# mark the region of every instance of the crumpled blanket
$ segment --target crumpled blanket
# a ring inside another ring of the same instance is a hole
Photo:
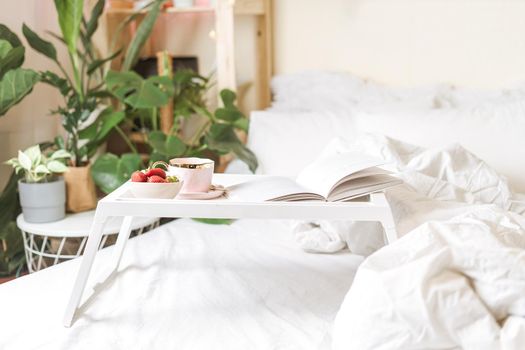
[[[418,227],[399,240],[381,249],[366,259],[359,269],[352,285],[336,317],[333,334],[333,349],[358,349],[363,350],[414,349],[516,350],[525,348],[525,217],[491,205],[473,205],[463,214],[447,221],[430,221]]]
[[[399,172],[406,183],[387,192],[398,230],[403,236],[400,240],[380,249],[368,257],[360,267],[336,318],[332,336],[334,349],[386,350],[391,349],[415,350],[419,349],[516,350],[525,348],[525,238],[524,195],[512,193],[505,180],[483,162],[457,144],[441,150],[425,150],[383,137],[367,135],[359,141],[362,150],[390,161],[392,170]],[[348,145],[333,144],[332,151],[340,151]],[[338,237],[343,240],[347,232]]]
[[[511,210],[518,213],[525,213],[525,196],[512,193],[506,181],[484,162],[458,144],[454,144],[444,149],[426,149],[404,143],[381,135],[363,134],[352,144],[340,139],[334,139],[323,152],[322,156],[336,152],[361,152],[382,158],[387,162],[387,168],[398,174],[404,181],[403,185],[387,190],[386,194],[392,209],[398,234],[403,235],[430,219],[448,219],[460,214],[468,206],[474,204],[492,204],[504,210]],[[348,247],[353,253],[368,256],[384,245],[383,232],[380,223],[315,221],[313,222],[294,222],[293,229],[298,243],[305,251],[321,253],[332,253]]]

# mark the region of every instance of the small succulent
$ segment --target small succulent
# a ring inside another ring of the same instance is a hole
[[[18,157],[11,159],[4,163],[12,166],[17,174],[23,172],[24,176],[24,181],[28,183],[36,183],[53,181],[57,174],[58,175],[68,171],[68,167],[65,164],[66,160],[71,159],[71,154],[66,151],[61,149],[46,155],[42,153],[39,145],[35,145],[23,151],[18,150]]]

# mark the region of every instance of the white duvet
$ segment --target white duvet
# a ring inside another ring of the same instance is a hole
[[[400,173],[406,184],[389,191],[388,196],[396,221],[398,231],[403,235],[401,239],[369,256],[361,266],[336,318],[333,336],[333,349],[401,349],[405,350],[416,349],[525,349],[525,223],[523,197],[510,192],[505,180],[472,154],[456,145],[440,150],[425,150],[383,137],[366,135],[351,146],[333,142],[330,148],[332,152],[356,148],[382,157],[391,162],[391,167]],[[345,241],[350,235],[345,231],[331,231],[332,241]],[[353,233],[362,237],[372,234],[371,242],[377,242],[380,232],[363,231]],[[351,250],[353,241],[346,241]]]

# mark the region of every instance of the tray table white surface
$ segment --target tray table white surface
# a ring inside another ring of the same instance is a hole
[[[200,200],[156,199],[140,200],[126,197],[130,183],[126,183],[103,199],[99,201],[82,260],[65,313],[63,321],[64,326],[69,327],[72,323],[82,298],[84,291],[102,236],[104,224],[110,217],[124,217],[118,236],[112,261],[100,280],[105,281],[117,271],[127,241],[129,237],[133,217],[165,217],[180,218],[184,217],[199,218],[225,218],[238,219],[242,218],[279,219],[376,221],[382,223],[388,243],[397,240],[397,234],[389,205],[383,193],[375,193],[370,195],[368,201],[336,202],[238,202],[225,197],[212,200]],[[247,175],[215,174],[213,180],[215,185],[229,186],[263,177],[265,175]]]

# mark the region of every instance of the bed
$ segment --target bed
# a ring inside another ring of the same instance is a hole
[[[399,232],[404,235],[399,242],[384,248],[379,224],[239,220],[228,226],[211,226],[188,220],[176,220],[129,242],[119,273],[89,301],[71,329],[62,328],[61,318],[79,262],[73,260],[0,286],[0,300],[10,301],[2,304],[0,348],[12,349],[211,349],[331,349],[443,349],[482,349],[468,340],[481,333],[500,345],[503,338],[509,345],[499,349],[517,349],[524,339],[525,293],[525,201],[523,176],[525,112],[522,90],[478,92],[434,86],[411,89],[387,88],[350,75],[318,72],[277,77],[274,81],[275,103],[270,110],[252,113],[249,143],[260,161],[259,173],[293,176],[322,152],[357,151],[383,157],[405,181],[404,187],[387,192]],[[497,257],[491,284],[510,292],[506,296],[488,288],[483,296],[472,286],[483,287],[483,264],[475,264],[468,272],[465,264],[447,265],[443,261],[461,261],[461,251],[470,250],[486,258],[486,247]],[[442,299],[443,281],[457,281],[453,278],[437,279],[421,272],[421,258],[432,256],[435,247],[457,259],[440,259],[439,273],[455,269],[465,278],[453,286],[452,299]],[[458,337],[455,313],[438,313],[428,300],[444,301],[453,310],[479,310],[478,318],[458,318],[465,323],[488,325],[468,332],[469,337]],[[454,240],[454,227],[465,224],[479,227],[478,237],[487,238],[484,245],[466,238],[464,246]],[[311,254],[305,250],[336,242],[341,248],[331,254]],[[112,251],[107,247],[96,261],[93,277]],[[433,323],[421,316],[428,310],[437,316]],[[236,162],[229,168],[233,173],[246,171]],[[472,131],[481,125],[491,125],[481,134]],[[514,319],[507,328],[497,322]],[[417,286],[438,298],[426,297]],[[404,294],[411,303],[397,302]],[[446,132],[455,121],[454,133]],[[499,147],[486,147],[495,141]],[[508,266],[516,267],[509,275]],[[400,282],[407,275],[411,281]],[[455,325],[449,329],[441,324]]]
[[[318,255],[305,253],[296,245],[287,222],[274,221],[240,220],[229,226],[213,226],[182,218],[128,242],[118,276],[86,304],[82,317],[78,319],[72,328],[63,328],[61,320],[70,289],[79,265],[79,259],[55,266],[0,286],[0,298],[2,306],[0,349],[273,349],[308,349],[329,348],[331,323],[351,283],[354,274],[363,257],[345,252],[334,255]],[[111,255],[111,247],[99,253],[94,271]]]

